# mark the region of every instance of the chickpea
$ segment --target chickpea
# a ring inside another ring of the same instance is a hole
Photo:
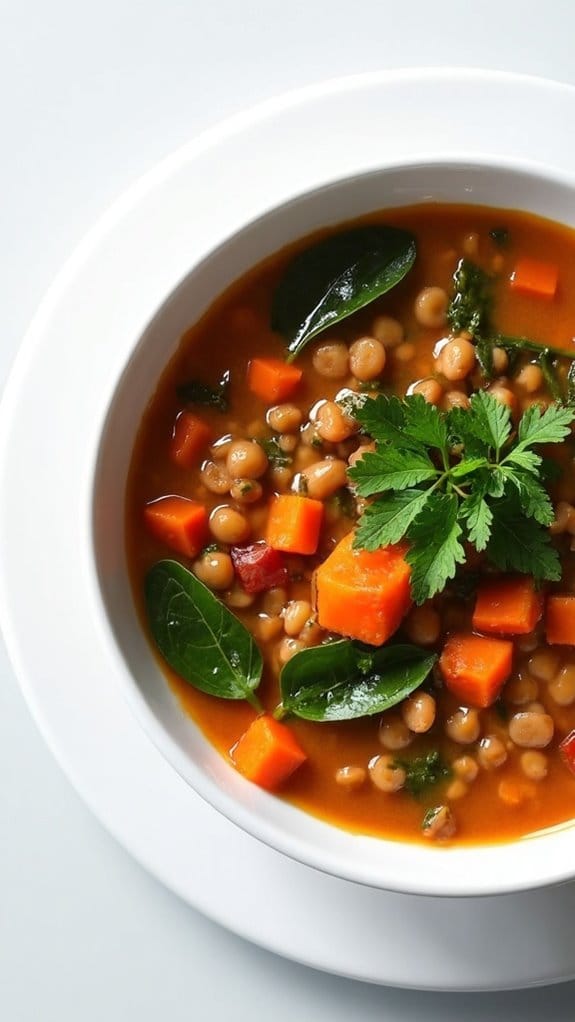
[[[312,615],[312,608],[310,603],[306,600],[293,600],[286,607],[284,613],[284,629],[286,634],[293,637],[299,635]]]
[[[464,255],[470,259],[477,259],[479,252],[479,235],[475,232],[471,232],[464,237],[462,246]]]
[[[548,768],[548,763],[547,758],[544,753],[534,749],[529,749],[521,754],[520,761],[522,770],[529,780],[533,780],[537,781],[542,780],[547,776]]]
[[[239,440],[234,442],[230,445],[226,462],[228,472],[232,479],[247,478],[257,479],[265,473],[268,467],[268,459],[262,447],[256,441]]]
[[[270,616],[276,616],[281,614],[287,602],[287,593],[285,589],[281,587],[269,589],[263,596],[262,603],[262,610]]]
[[[271,470],[271,482],[274,488],[275,489],[280,492],[286,492],[290,489],[294,475],[293,470],[286,466],[274,466]]]
[[[446,721],[445,729],[448,737],[459,744],[471,744],[476,741],[480,733],[480,726],[479,715],[476,709],[470,708],[460,707]]]
[[[509,408],[512,414],[515,412],[517,404],[515,396],[511,390],[499,383],[493,383],[488,389],[488,391],[495,399]]]
[[[293,434],[281,434],[278,439],[278,445],[281,451],[285,453],[292,454],[294,453],[298,445],[298,437]]]
[[[238,478],[232,482],[230,490],[230,496],[239,503],[248,505],[256,502],[261,499],[263,492],[261,484],[255,480],[243,478]]]
[[[250,606],[255,602],[255,594],[246,593],[244,589],[239,586],[233,586],[231,590],[225,594],[223,598],[226,605],[235,609],[245,609]]]
[[[509,363],[508,355],[504,349],[496,346],[492,350],[492,360],[493,368],[496,374],[502,375],[507,371]]]
[[[461,778],[455,778],[448,787],[446,791],[446,798],[450,801],[457,800],[465,796],[468,791],[468,787]]]
[[[438,840],[449,839],[455,834],[456,828],[455,820],[451,811],[446,805],[440,805],[428,810],[425,815],[422,826],[422,833],[426,838]]]
[[[218,542],[231,545],[243,542],[247,539],[250,533],[250,527],[246,518],[238,511],[226,504],[213,510],[210,517],[209,524],[211,533]]]
[[[467,784],[472,783],[477,777],[479,770],[477,762],[471,756],[465,755],[456,759],[452,764],[452,768],[455,775]]]
[[[212,461],[205,461],[202,466],[200,473],[200,478],[205,487],[212,493],[219,495],[223,495],[229,493],[231,485],[231,479],[229,474],[225,467]]]
[[[535,631],[517,637],[516,644],[519,651],[524,652],[533,652],[540,645],[540,636]]]
[[[404,722],[412,733],[424,733],[430,730],[435,720],[436,712],[436,702],[432,695],[425,692],[416,692],[404,701],[401,708],[402,716]]]
[[[426,402],[434,405],[438,405],[443,395],[443,389],[438,381],[431,377],[420,380],[410,388],[410,394],[419,394],[423,396]]]
[[[283,629],[281,617],[277,616],[271,617],[265,614],[260,614],[255,624],[255,631],[257,638],[264,642],[270,641],[276,638],[281,634]]]
[[[381,718],[379,729],[379,741],[387,750],[396,751],[402,749],[409,745],[413,736],[408,727],[400,717],[393,715]]]
[[[234,569],[230,554],[218,551],[205,554],[194,562],[193,570],[198,579],[212,590],[223,591],[231,588],[234,578]]]
[[[301,443],[306,447],[316,450],[322,448],[324,442],[319,434],[315,420],[314,422],[309,422],[301,429],[300,436]],[[297,453],[300,454],[301,450]]]
[[[413,643],[424,646],[433,645],[437,642],[441,631],[441,619],[439,614],[433,607],[428,604],[423,604],[422,606],[416,607],[412,610],[406,619],[404,625],[407,636]]]
[[[368,765],[370,778],[373,784],[380,790],[386,793],[393,793],[398,791],[404,786],[406,778],[405,770],[400,766],[395,763],[394,758],[390,755],[380,755],[372,758]]]
[[[479,742],[478,759],[480,764],[484,769],[489,770],[495,769],[503,765],[507,758],[507,750],[503,741],[497,735],[488,735]]]
[[[229,433],[213,443],[210,448],[210,453],[214,461],[221,460],[227,457],[227,453],[230,445],[233,439]]]
[[[304,648],[304,644],[298,639],[291,637],[286,637],[280,642],[279,649],[279,657],[280,663],[284,664],[288,662],[293,656]]]
[[[347,765],[336,770],[335,777],[336,783],[340,786],[348,790],[352,791],[362,787],[365,782],[367,774],[364,768],[356,765]]]
[[[454,338],[445,345],[441,353],[441,361],[442,373],[449,381],[454,382],[462,381],[474,370],[476,359],[476,353],[474,345],[468,340],[461,338]]]
[[[313,354],[313,365],[315,369],[321,376],[332,379],[343,379],[348,375],[349,369],[349,352],[347,346],[341,342],[323,342],[315,350]]]
[[[404,364],[412,361],[416,353],[416,348],[414,344],[409,342],[404,342],[394,349],[394,357],[397,363]]]
[[[386,363],[386,351],[384,345],[378,340],[369,336],[365,336],[353,342],[350,348],[350,368],[354,377],[361,381],[367,381],[374,380],[382,374]]]
[[[442,407],[446,410],[457,407],[467,410],[470,406],[470,401],[468,395],[462,392],[455,390],[450,390],[445,393],[442,404]]]
[[[553,522],[550,526],[550,532],[553,534],[560,534],[566,532],[573,516],[574,507],[566,501],[561,501],[556,505],[555,512],[555,518]]]
[[[328,458],[317,462],[302,472],[301,477],[306,488],[305,493],[313,499],[324,500],[331,496],[338,490],[345,486],[347,481],[346,464],[343,460]]]
[[[571,706],[575,701],[575,664],[566,664],[556,677],[550,682],[548,690],[551,697],[556,704],[560,706]]]
[[[544,381],[543,373],[539,366],[532,364],[528,364],[521,369],[516,378],[517,385],[524,391],[529,394],[535,393],[542,388]]]
[[[509,736],[516,745],[526,748],[544,748],[551,742],[554,732],[554,723],[552,717],[545,713],[535,712],[531,710],[525,710],[515,714],[509,721]]]
[[[516,705],[526,705],[536,698],[538,694],[538,685],[536,680],[528,674],[522,674],[508,681],[504,689],[505,699],[509,702]]]
[[[404,338],[404,332],[403,327],[399,321],[389,316],[382,315],[375,318],[372,323],[371,330],[372,336],[382,343],[386,349],[392,349],[398,347],[402,342]]]
[[[285,434],[297,433],[303,421],[303,414],[299,408],[293,404],[286,403],[274,406],[268,410],[266,417],[267,423],[275,432]]]
[[[418,295],[415,301],[414,311],[417,322],[422,326],[426,328],[439,328],[445,325],[448,302],[448,296],[446,292],[443,288],[433,286],[424,288]]]
[[[546,682],[550,682],[556,676],[560,663],[560,657],[555,651],[546,649],[541,649],[536,651],[529,661],[529,673],[536,679]]]
[[[335,443],[345,440],[357,431],[357,423],[345,414],[340,406],[335,401],[325,401],[318,410],[316,420],[317,431],[322,439]]]
[[[371,453],[375,452],[375,443],[370,443],[368,444],[363,444],[348,456],[348,463],[349,467],[354,467],[363,456],[367,453]]]

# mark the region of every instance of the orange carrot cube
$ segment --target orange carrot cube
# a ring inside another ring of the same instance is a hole
[[[189,558],[195,558],[205,544],[209,535],[208,513],[205,507],[198,502],[179,496],[166,496],[153,501],[146,506],[144,512],[146,523],[151,533],[159,540],[178,553]]]
[[[211,431],[209,426],[200,418],[187,411],[182,411],[178,416],[174,426],[170,450],[171,459],[182,468],[187,469],[192,468],[200,462],[205,455],[206,448],[211,440]]]
[[[541,616],[543,608],[543,593],[536,591],[533,579],[527,576],[508,577],[494,578],[481,584],[478,590],[472,621],[473,629],[480,632],[510,634],[526,634],[532,632]]]
[[[316,553],[323,517],[323,504],[319,501],[299,495],[277,495],[272,499],[268,517],[266,538],[268,545],[274,549],[289,553],[308,555]]]
[[[510,289],[526,294],[547,299],[553,298],[557,290],[559,271],[555,264],[529,258],[522,258],[517,263],[510,279]]]
[[[513,646],[512,641],[477,636],[470,634],[453,634],[448,638],[440,658],[439,664],[447,688],[465,704],[480,708],[486,708],[495,702],[503,685],[511,673],[512,668]]]
[[[255,358],[250,361],[248,368],[247,381],[249,389],[264,402],[269,403],[284,401],[293,395],[299,384],[303,374],[302,370],[279,359],[271,358]]]
[[[232,749],[230,755],[238,771],[249,780],[267,790],[276,790],[307,758],[290,729],[267,714],[257,717]]]
[[[549,644],[575,645],[575,595],[550,595],[547,601],[545,620],[546,637]]]
[[[319,624],[327,630],[377,646],[381,645],[395,632],[411,605],[410,568],[405,559],[406,546],[402,545],[389,546],[372,552],[353,548],[353,533],[349,533],[335,548],[330,555],[318,568],[315,574],[316,596]]]

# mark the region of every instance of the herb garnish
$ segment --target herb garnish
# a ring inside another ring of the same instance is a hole
[[[276,436],[265,438],[256,438],[256,442],[260,445],[265,452],[269,462],[272,467],[286,467],[292,464],[293,459],[291,455],[283,451]]]
[[[364,511],[356,532],[354,546],[372,550],[406,539],[410,542],[406,557],[411,566],[411,585],[414,601],[420,604],[442,590],[466,559],[465,540],[502,570],[530,573],[537,581],[561,578],[559,555],[551,544],[548,528],[554,518],[553,508],[544,483],[547,465],[533,447],[562,442],[569,433],[575,411],[555,404],[542,411],[536,403],[526,410],[514,434],[509,409],[482,390],[471,396],[469,411],[458,408],[443,413],[416,394],[402,399],[380,395],[356,408],[354,415],[376,444],[376,451],[367,454],[347,473],[359,496],[375,498]]]
[[[215,408],[222,412],[227,412],[229,407],[230,371],[226,369],[217,385],[213,387],[201,381],[192,380],[178,386],[177,391],[180,401],[186,404],[198,404]]]
[[[432,750],[426,754],[409,760],[398,759],[395,763],[405,771],[406,777],[404,788],[415,797],[421,795],[423,791],[448,778],[451,774],[449,767],[445,764],[437,750]]]

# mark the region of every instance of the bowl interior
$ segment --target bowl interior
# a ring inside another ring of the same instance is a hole
[[[499,166],[488,161],[470,166],[460,163],[425,163],[389,168],[337,182],[297,197],[246,226],[194,267],[169,296],[138,339],[115,390],[102,431],[93,487],[93,557],[104,609],[104,625],[115,652],[126,698],[151,739],[177,770],[204,797],[245,829],[295,858],[348,879],[406,892],[436,894],[487,894],[536,885],[541,841],[550,839],[536,836],[510,845],[456,848],[448,851],[358,836],[329,826],[244,781],[208,743],[192,720],[184,714],[154,659],[137,617],[128,578],[124,541],[124,507],[126,478],[135,436],[142,415],[163,370],[177,348],[182,334],[227,286],[266,256],[320,227],[338,223],[376,210],[422,202],[457,202],[527,210],[574,226],[573,184],[529,167]],[[573,839],[569,826],[553,831],[553,845]]]

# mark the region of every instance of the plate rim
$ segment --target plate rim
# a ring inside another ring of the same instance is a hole
[[[195,139],[185,144],[143,175],[116,199],[75,249],[47,291],[16,355],[0,408],[0,478],[4,475],[6,468],[7,425],[18,399],[19,391],[37,344],[41,343],[42,333],[53,311],[85,260],[128,209],[132,208],[158,183],[165,180],[173,170],[211,146],[242,131],[244,127],[283,109],[311,99],[365,86],[426,79],[453,80],[455,75],[470,80],[489,78],[492,82],[524,84],[568,92],[575,99],[575,88],[565,83],[505,72],[491,72],[478,69],[438,68],[420,69],[416,68],[348,76],[294,90],[266,100],[247,111],[238,113],[210,128]],[[51,750],[69,780],[98,818],[102,819],[101,812],[96,809],[89,796],[75,781],[73,766],[67,760],[52,734],[20,657],[16,638],[11,628],[8,593],[3,572],[0,581],[0,614],[4,636],[10,659],[32,715]],[[158,868],[147,862],[141,850],[136,850],[107,823],[106,827],[149,871],[158,876]],[[188,900],[185,894],[165,876],[161,876],[162,882]],[[551,982],[547,976],[540,982]],[[231,928],[229,922],[218,920]],[[246,932],[248,939],[257,940]],[[291,957],[285,950],[279,952]],[[454,989],[442,986],[436,989]],[[323,966],[313,963],[316,968]]]

